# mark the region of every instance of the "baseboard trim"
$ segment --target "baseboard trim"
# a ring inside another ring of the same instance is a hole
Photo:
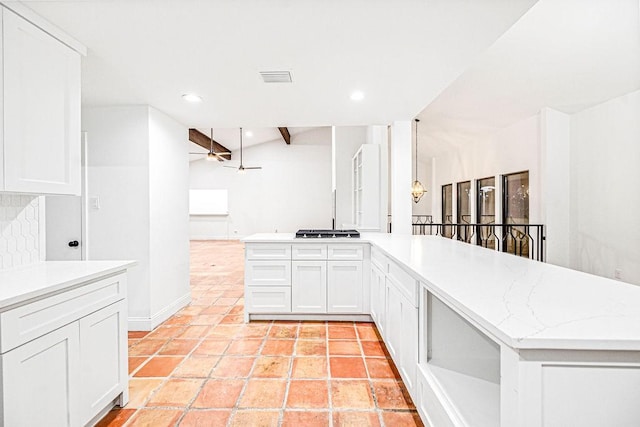
[[[315,321],[344,321],[367,322],[374,322],[369,314],[259,314],[253,313],[249,315],[249,320],[292,320]]]
[[[191,237],[190,235],[190,240],[198,241],[199,240],[234,240],[238,238],[232,238],[228,235],[192,235]]]
[[[168,305],[157,313],[151,317],[128,317],[128,331],[151,331],[174,314],[179,310],[187,305],[191,302],[191,293],[189,292]]]

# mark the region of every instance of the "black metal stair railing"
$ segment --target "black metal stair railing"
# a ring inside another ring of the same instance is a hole
[[[544,244],[545,238],[543,224],[521,224],[469,223],[465,222],[457,223],[448,222],[444,223],[432,223],[430,215],[413,215],[413,235],[435,235],[453,239],[493,249],[544,262]]]

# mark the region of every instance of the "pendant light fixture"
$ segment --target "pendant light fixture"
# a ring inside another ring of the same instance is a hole
[[[415,133],[416,137],[415,138],[416,142],[415,159],[415,180],[412,185],[412,189],[411,194],[415,203],[418,203],[426,191],[423,186],[418,179],[418,125],[419,119],[414,119],[416,124],[415,127]]]

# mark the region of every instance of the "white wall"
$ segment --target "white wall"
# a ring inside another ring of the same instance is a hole
[[[395,121],[391,127],[391,196],[392,233],[397,234],[411,234],[412,230],[411,224],[412,208],[411,186],[412,184],[411,168],[412,154],[412,121]]]
[[[195,239],[234,239],[260,232],[293,232],[302,228],[330,228],[332,216],[331,187],[331,128],[327,127],[293,135],[290,146],[279,140],[249,147],[244,150],[244,166],[262,166],[263,170],[248,170],[244,176],[218,162],[209,162],[203,159],[190,162],[190,189],[228,189],[229,216],[190,216],[190,238]],[[232,160],[224,165],[238,165],[239,152],[233,152]]]
[[[88,226],[89,243],[87,259],[132,259],[138,261],[138,265],[130,270],[128,287],[129,325],[131,329],[151,329],[189,301],[188,272],[188,252],[186,227],[187,163],[186,153],[178,152],[178,147],[186,148],[187,130],[184,126],[180,137],[179,126],[167,117],[147,106],[85,107],[82,112],[83,128],[88,133],[87,160],[88,199],[99,198],[100,209],[89,209]]]
[[[149,112],[149,189],[150,211],[150,258],[151,310],[152,316],[161,316],[162,310],[169,310],[178,301],[184,300],[190,296],[189,279],[189,230],[188,217],[189,159],[186,149],[188,136],[186,128],[152,107]]]
[[[88,199],[99,197],[100,209],[89,209],[88,226],[89,245],[87,253],[88,259],[132,259],[138,262],[137,266],[129,270],[128,291],[129,317],[140,318],[150,317],[150,305],[149,220],[149,146],[148,107],[144,106],[120,107],[84,108],[82,112],[82,129],[88,133],[87,152],[87,163]]]
[[[637,215],[640,210],[640,192],[637,188],[640,178],[640,91],[635,91],[571,116],[571,264],[573,268],[607,277],[614,277],[615,269],[619,269],[622,280],[640,285],[640,222]]]
[[[570,115],[547,108],[540,112],[540,122],[541,182],[542,198],[544,202],[543,217],[541,222],[545,225],[546,235],[546,258],[547,262],[566,267],[570,267],[570,226],[571,222],[570,207],[570,160],[571,156],[570,147]]]
[[[352,193],[352,159],[355,154],[362,144],[367,143],[368,133],[367,127],[363,126],[341,126],[333,128],[334,138],[335,162],[333,166],[335,172],[336,196],[336,228],[348,227],[353,224],[352,211],[353,196]]]
[[[483,178],[528,170],[530,182],[530,223],[539,223],[542,219],[542,197],[540,184],[539,115],[535,115],[514,124],[493,134],[466,145],[452,146],[446,153],[435,155],[432,167],[435,171],[432,184],[428,188],[432,193],[432,208],[434,222],[441,222],[441,186],[448,184],[453,184],[453,207],[454,219],[456,214],[456,183],[472,180],[472,189],[475,189],[475,180]]]

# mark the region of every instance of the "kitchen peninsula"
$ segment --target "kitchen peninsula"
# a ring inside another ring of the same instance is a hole
[[[246,319],[265,318],[337,319],[357,316],[374,320],[425,424],[435,426],[593,426],[606,425],[627,426],[640,425],[640,409],[635,403],[640,400],[640,288],[635,286],[438,237],[363,233],[360,239],[302,239],[284,234],[256,234],[246,238],[245,273]],[[342,277],[329,272],[339,266],[335,253],[352,260],[351,275]],[[308,292],[316,303],[307,310],[304,305],[297,304]],[[343,308],[335,304],[344,291]]]

